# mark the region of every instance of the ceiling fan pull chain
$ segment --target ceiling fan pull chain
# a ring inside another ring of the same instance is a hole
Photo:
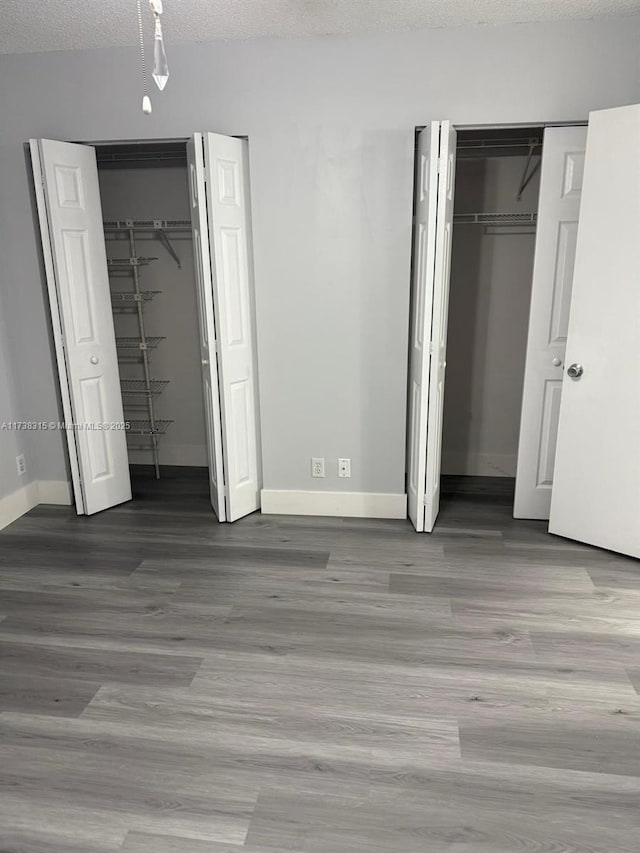
[[[141,0],[137,0],[138,29],[139,33],[139,44],[141,65],[143,84],[143,92],[142,109],[145,114],[151,114],[152,110],[151,101],[148,94],[144,46],[143,28]]]

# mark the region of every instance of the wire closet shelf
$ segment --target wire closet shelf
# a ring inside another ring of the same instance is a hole
[[[502,226],[512,226],[535,225],[537,222],[537,213],[531,212],[525,213],[459,213],[454,215],[454,224],[472,224]]]
[[[156,417],[155,400],[169,384],[168,380],[151,378],[150,355],[166,338],[158,335],[147,336],[144,307],[162,292],[141,287],[141,275],[144,268],[156,261],[157,257],[144,257],[137,254],[136,246],[137,228],[148,229],[152,236],[156,236],[180,266],[179,259],[167,238],[164,229],[174,222],[166,220],[145,220],[140,223],[129,219],[110,221],[103,224],[107,241],[111,235],[128,241],[128,256],[108,259],[109,274],[118,282],[118,287],[111,290],[111,305],[115,314],[131,314],[136,317],[137,335],[116,335],[116,345],[119,362],[141,371],[142,376],[121,378],[121,389],[128,427],[129,449],[151,451],[156,477],[160,477],[159,437],[165,434],[173,420]],[[131,289],[124,289],[123,276],[127,277],[131,283]],[[147,417],[140,417],[140,407]],[[178,220],[181,227],[189,223]]]

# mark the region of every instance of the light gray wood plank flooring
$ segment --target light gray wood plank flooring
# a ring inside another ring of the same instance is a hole
[[[548,535],[544,524],[512,520],[510,482],[451,479],[445,485],[440,521],[432,536],[417,536],[407,522],[253,516],[232,525],[214,524],[206,493],[206,473],[170,470],[159,484],[143,473],[135,481],[136,501],[90,518],[78,518],[70,508],[39,507],[0,533],[0,853],[473,853],[533,852],[636,853],[640,850],[640,563]]]

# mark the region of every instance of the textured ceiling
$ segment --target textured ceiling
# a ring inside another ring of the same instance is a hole
[[[571,19],[586,19],[603,15],[622,15],[640,12],[640,0],[164,0],[164,24],[167,43],[187,42],[272,36],[282,37],[443,27],[470,24],[491,24]],[[134,45],[137,39],[136,0],[0,0],[0,54]],[[150,13],[144,8],[145,17],[150,24]]]

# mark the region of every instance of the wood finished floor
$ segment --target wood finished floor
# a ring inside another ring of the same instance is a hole
[[[640,563],[546,535],[544,524],[511,520],[509,491],[496,495],[451,481],[434,535],[418,536],[406,522],[253,516],[232,525],[213,524],[202,477],[174,473],[158,485],[142,477],[134,502],[90,518],[77,518],[69,508],[39,507],[0,534],[0,853],[521,853],[638,853],[640,845]]]

